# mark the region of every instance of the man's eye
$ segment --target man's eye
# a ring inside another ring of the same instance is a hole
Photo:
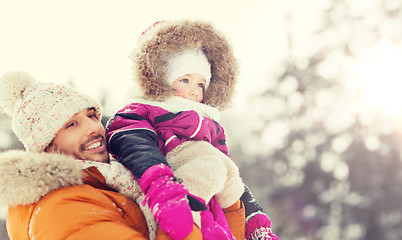
[[[93,109],[91,109],[87,114],[88,118],[93,119],[93,118],[98,119],[98,117],[95,110]]]
[[[68,123],[66,126],[66,128],[69,128],[74,126],[78,123],[76,122],[70,122],[72,123]]]

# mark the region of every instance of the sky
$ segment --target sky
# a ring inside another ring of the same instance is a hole
[[[234,1],[228,0],[217,1],[213,0],[194,1],[178,0],[167,1],[161,0],[139,1],[120,0],[116,1],[92,0],[72,0],[66,1],[44,0],[31,1],[18,0],[10,1],[0,0],[0,76],[9,71],[19,70],[27,71],[39,81],[60,83],[73,82],[74,86],[99,100],[104,93],[108,96],[104,109],[106,114],[111,114],[120,107],[126,95],[126,89],[131,83],[131,63],[128,58],[142,32],[154,22],[165,19],[190,19],[210,22],[220,31],[227,36],[232,45],[240,66],[236,101],[240,104],[247,104],[242,100],[250,94],[254,94],[264,87],[281,69],[280,65],[287,56],[287,30],[289,26],[301,47],[292,54],[307,54],[308,36],[316,27],[320,9],[324,9],[326,1],[304,0],[306,1],[288,0],[281,1],[265,0]],[[290,13],[293,17],[289,25],[286,20]]]

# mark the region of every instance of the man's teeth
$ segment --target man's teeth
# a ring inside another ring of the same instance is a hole
[[[86,150],[88,150],[96,148],[101,146],[101,142],[98,142],[94,143],[87,147]]]

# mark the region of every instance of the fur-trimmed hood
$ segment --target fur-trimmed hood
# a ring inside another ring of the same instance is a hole
[[[237,73],[237,61],[234,55],[231,47],[225,37],[214,29],[210,24],[198,21],[181,20],[183,21],[162,21],[155,24],[146,30],[140,38],[137,46],[129,57],[133,60],[134,80],[138,82],[143,93],[144,98],[150,100],[163,101],[168,97],[174,95],[174,91],[171,86],[167,83],[166,76],[166,61],[171,55],[190,49],[201,49],[207,57],[211,65],[211,73],[212,75],[210,83],[204,94],[204,103],[220,110],[227,108],[231,101],[234,91]]]
[[[67,155],[51,153],[36,153],[19,150],[14,150],[0,153],[0,205],[5,206],[12,206],[29,204],[37,202],[41,197],[54,190],[60,188],[75,185],[82,184],[82,167],[77,160]]]

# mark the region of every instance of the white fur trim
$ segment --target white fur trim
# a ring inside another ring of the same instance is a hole
[[[158,101],[154,101],[141,98],[137,98],[131,99],[124,105],[131,103],[138,103],[156,106],[164,109],[171,112],[176,113],[183,111],[188,111],[193,110],[202,116],[207,117],[218,122],[220,118],[220,114],[219,110],[213,107],[197,102],[180,97],[176,96],[173,96],[168,98],[162,102]]]
[[[35,153],[15,150],[6,152],[0,154],[0,205],[11,206],[22,204],[29,204],[37,202],[41,197],[54,190],[60,188],[75,185],[82,184],[82,169],[75,159],[67,155],[51,153]]]
[[[70,156],[64,154],[50,153],[37,153],[18,150],[11,151],[0,153],[0,206],[4,207],[9,206],[23,205],[35,203],[48,193],[54,190],[65,187],[82,184],[82,170],[91,166],[95,166],[102,174],[105,178],[107,184],[123,195],[137,202],[141,209],[147,222],[150,239],[155,239],[157,229],[157,225],[148,206],[143,206],[142,203],[145,197],[130,171],[116,161],[112,161],[108,164],[98,162],[78,160]]]
[[[187,50],[175,55],[167,60],[168,65],[167,66],[167,80],[170,85],[178,78],[187,74],[198,73],[205,77],[206,83],[205,90],[209,86],[211,75],[211,67],[205,54],[200,50]]]

